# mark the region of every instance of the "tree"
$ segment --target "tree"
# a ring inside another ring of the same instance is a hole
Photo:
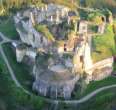
[[[85,0],[85,4],[87,7],[98,8],[107,8],[113,11],[114,12],[115,12],[116,2],[116,0]]]

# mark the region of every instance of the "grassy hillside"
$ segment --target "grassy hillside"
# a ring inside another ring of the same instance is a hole
[[[116,88],[108,90],[106,90],[100,93],[99,93],[94,97],[85,103],[84,103],[79,106],[78,105],[79,110],[115,110],[116,106],[116,96],[115,91],[116,93]]]
[[[9,72],[8,71],[7,67],[4,62],[1,56],[0,59],[0,110],[41,110],[45,107],[47,103],[41,99],[39,96],[29,95],[26,94],[22,91],[23,90],[17,87],[16,86],[14,83],[14,82],[11,77]]]
[[[14,24],[13,19],[12,17],[7,18],[9,19],[1,20],[0,25],[0,32],[1,32],[7,37],[13,39],[18,39],[19,37],[18,33],[17,32]]]
[[[115,36],[111,25],[107,25],[105,32],[103,35],[98,35],[93,37],[93,48],[92,57],[94,62],[96,62],[112,56],[113,54],[114,56],[115,50],[115,43],[114,36]]]
[[[113,89],[107,90],[106,90],[100,93],[99,93],[95,96],[89,100],[81,104],[65,104],[63,103],[59,105],[59,110],[115,110],[116,106],[116,96],[115,91],[116,93],[116,88]]]
[[[3,47],[4,51],[11,66],[16,76],[19,81],[23,86],[25,88],[29,90],[33,89],[32,88],[32,84],[33,78],[29,71],[31,70],[29,68],[31,67],[29,67],[23,63],[19,63],[16,61],[16,57],[15,53],[12,48],[10,44],[8,43],[9,44],[4,44]]]
[[[111,76],[112,77],[109,77],[105,79],[98,81],[91,81],[90,84],[89,83],[83,92],[80,91],[82,90],[78,90],[78,91],[74,93],[75,98],[78,99],[79,99],[85,96],[95,90],[101,87],[110,85],[115,84],[116,84],[116,78]]]

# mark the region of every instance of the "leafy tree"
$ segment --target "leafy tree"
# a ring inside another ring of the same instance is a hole
[[[111,10],[115,13],[115,8],[116,10],[115,6],[116,8],[116,0],[85,0],[85,3],[87,7],[99,8],[103,8],[101,9],[106,8],[107,8]]]
[[[102,17],[103,15],[102,14],[98,12],[93,12],[95,13],[90,13],[88,16],[88,20],[92,21],[96,24],[101,24],[102,22]]]

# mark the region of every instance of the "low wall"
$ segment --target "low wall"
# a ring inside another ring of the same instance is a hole
[[[50,82],[50,83],[46,81],[41,79],[42,78],[38,78],[33,84],[33,90],[34,90],[38,92],[38,94],[40,94],[44,96],[49,96],[47,97],[55,98],[55,99],[59,97],[61,97],[65,99],[69,99],[71,96],[71,94],[74,88],[75,84],[79,79],[79,76],[78,75],[73,78],[73,79],[65,81],[57,82],[53,82],[55,83]]]
[[[99,69],[106,67],[112,67],[113,63],[114,62],[113,57],[111,57],[106,59],[105,59],[94,64],[93,65],[91,68],[84,70],[88,73],[90,73],[91,71],[91,74],[94,70]]]

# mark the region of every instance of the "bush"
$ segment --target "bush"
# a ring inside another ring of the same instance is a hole
[[[43,34],[49,41],[55,41],[55,40],[52,34],[49,30],[46,25],[37,25],[39,24],[35,25],[35,29],[39,32]]]
[[[95,13],[90,13],[88,16],[88,20],[94,22],[96,24],[101,24],[102,22],[101,16],[102,18],[103,14],[99,12],[93,12]]]

